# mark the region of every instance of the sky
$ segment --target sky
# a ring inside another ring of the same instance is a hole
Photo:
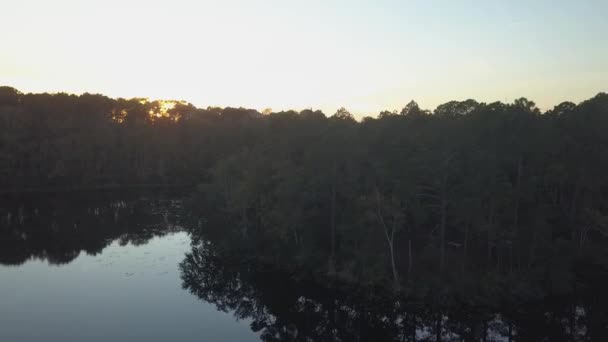
[[[141,97],[185,100],[199,107],[225,106],[280,110],[314,108],[332,115],[338,107],[345,107],[358,116],[374,115],[383,110],[399,110],[413,98],[424,108],[432,109],[444,102],[472,98],[482,102],[510,101],[523,96],[536,102],[541,109],[548,109],[565,100],[580,102],[608,89],[608,0],[503,0],[348,1],[330,0],[173,0],[169,1],[105,0],[0,0],[0,85],[12,86],[24,92],[99,93],[113,97]]]

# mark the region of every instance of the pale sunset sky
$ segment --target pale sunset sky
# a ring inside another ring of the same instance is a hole
[[[578,102],[608,90],[608,0],[553,1],[537,0],[434,1],[230,0],[171,1],[89,0],[2,0],[0,15],[0,85],[12,86],[24,92],[99,93],[113,97],[142,97],[186,100],[200,107],[227,106],[274,110],[314,108],[331,114],[342,105],[357,115],[376,115],[379,111],[399,109],[412,99],[428,110],[450,100],[510,101],[523,96],[535,101],[540,108],[547,109],[565,100]]]

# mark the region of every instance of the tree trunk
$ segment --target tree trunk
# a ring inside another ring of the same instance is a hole
[[[445,246],[446,233],[447,207],[447,200],[444,195],[442,198],[441,208],[441,212],[440,235],[440,272],[443,273],[445,265],[445,253],[446,255]]]
[[[242,209],[242,215],[241,230],[242,238],[245,239],[248,237],[248,226],[247,209],[248,208],[244,207]]]
[[[580,189],[579,182],[577,181],[572,197],[570,208],[570,219],[573,223],[576,217],[577,210],[578,200],[580,193]]]
[[[462,271],[464,271],[466,267],[467,258],[468,252],[468,237],[469,233],[470,221],[468,218],[467,221],[465,225],[464,239],[463,246],[463,254]]]
[[[533,264],[535,259],[536,249],[535,243],[536,237],[536,233],[534,230],[530,244],[529,254],[528,263],[528,270]]]
[[[393,220],[393,225],[390,231],[390,236],[389,233],[389,229],[384,219],[381,208],[381,200],[379,191],[376,185],[375,190],[376,195],[377,215],[378,219],[382,227],[389,249],[391,261],[391,267],[393,275],[394,282],[395,288],[400,288],[400,283],[399,278],[395,262],[394,253],[394,234],[398,223],[396,216]]]
[[[441,212],[440,231],[440,274],[443,274],[445,267],[446,243],[446,228],[447,218],[448,196],[448,169],[450,161],[449,157],[445,159],[444,164],[443,175],[441,181],[441,199],[440,208]]]
[[[294,240],[297,247],[299,244],[299,237],[297,229],[294,225],[292,228],[292,229],[294,237]]]
[[[391,265],[395,288],[399,288],[400,287],[400,283],[398,274],[395,262],[394,251],[394,229],[391,233],[390,239],[387,232],[387,235],[386,233],[387,242],[389,246],[390,255],[391,261]]]
[[[413,264],[412,255],[412,243],[411,236],[408,240],[408,278],[411,279],[412,273]]]
[[[335,274],[336,270],[335,259],[336,231],[336,196],[337,166],[334,161],[333,172],[333,181],[331,191],[331,202],[330,225],[330,254],[328,264],[328,273],[331,275]]]
[[[517,231],[518,227],[519,219],[519,211],[521,192],[521,181],[523,170],[523,161],[521,155],[518,161],[517,174],[515,200],[514,216],[513,221],[514,230]]]
[[[489,268],[491,264],[492,254],[492,247],[494,218],[494,202],[492,198],[490,201],[490,210],[488,218],[487,240],[487,262]]]
[[[513,247],[512,243],[509,247],[509,274],[512,274],[513,272]]]
[[[500,265],[501,259],[501,249],[499,244],[496,249],[496,269],[497,272],[500,273],[500,271],[501,263]]]

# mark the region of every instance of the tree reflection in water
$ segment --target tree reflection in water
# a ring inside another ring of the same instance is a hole
[[[420,299],[391,297],[384,292],[358,289],[336,284],[326,285],[307,276],[279,270],[225,255],[214,244],[203,240],[187,254],[180,268],[184,288],[205,301],[216,305],[218,310],[232,313],[236,319],[252,319],[251,329],[259,333],[263,341],[601,341],[603,336],[608,336],[608,296],[601,291],[607,279],[599,281],[594,270],[589,270],[594,277],[593,285],[587,285],[583,295],[571,295],[513,306],[505,305],[501,310],[485,308],[476,303],[444,298],[440,300],[429,298]]]
[[[265,341],[542,341],[604,341],[608,333],[608,295],[605,290],[608,278],[600,267],[577,267],[577,293],[531,302],[490,308],[477,300],[475,294],[460,299],[432,296],[411,298],[397,297],[382,289],[358,288],[297,272],[282,270],[247,261],[231,252],[235,249],[202,237],[194,232],[200,224],[191,222],[192,249],[180,264],[181,280],[184,288],[206,302],[214,304],[218,310],[232,313],[236,319],[251,319],[251,327]],[[190,215],[183,211],[179,200],[113,195],[109,198],[88,195],[83,197],[61,196],[34,199],[5,201],[0,208],[0,265],[19,265],[33,258],[45,260],[51,264],[68,264],[82,252],[95,255],[117,239],[122,244],[146,244],[152,237],[178,230]]]
[[[78,195],[60,194],[12,199],[5,199],[0,206],[0,265],[20,265],[31,259],[45,260],[50,264],[57,265],[70,263],[82,252],[92,255],[96,255],[117,239],[121,245],[131,244],[140,246],[156,236],[162,236],[170,232],[183,229],[179,224],[178,211],[181,207],[181,201],[154,196],[103,194],[90,193]]]

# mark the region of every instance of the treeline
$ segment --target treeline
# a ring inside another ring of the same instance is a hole
[[[243,146],[252,128],[245,124],[249,120],[260,115],[257,111],[244,109],[218,108],[199,109],[182,101],[151,101],[139,98],[129,99],[112,99],[101,95],[85,94],[79,96],[66,94],[24,94],[11,87],[0,87],[0,192],[31,190],[69,190],[111,188],[123,186],[154,185],[183,185],[196,184],[207,169],[223,156]]]
[[[549,285],[555,291],[571,286],[576,262],[589,259],[599,263],[606,260],[605,238],[608,231],[608,95],[603,93],[579,104],[565,102],[543,113],[530,101],[522,98],[511,103],[479,103],[473,100],[448,102],[430,112],[411,102],[400,112],[384,112],[357,122],[345,108],[330,116],[311,110],[260,114],[255,110],[228,108],[200,109],[181,101],[114,100],[100,95],[24,94],[7,87],[0,89],[0,188],[13,190],[59,186],[83,187],[113,184],[199,184],[192,206],[199,211],[196,224],[209,235],[241,250],[281,264],[302,264],[313,269],[363,282],[387,281],[398,287],[416,284],[417,279],[437,279],[437,283],[498,282],[511,289],[510,282],[533,281],[524,288],[531,293]]]
[[[200,186],[197,207],[202,209],[200,225],[212,239],[224,239],[227,246],[278,264],[297,264],[344,278],[366,283],[384,282],[402,288],[453,286],[470,290],[481,285],[480,292],[497,290],[529,297],[570,290],[575,285],[577,265],[582,262],[605,263],[606,259],[606,236],[608,232],[608,95],[601,94],[580,104],[564,103],[542,114],[531,101],[520,99],[510,104],[498,103],[452,102],[439,106],[433,113],[420,109],[413,101],[399,113],[384,112],[377,118],[366,118],[358,123],[345,109],[328,118],[318,111],[274,113],[256,120],[259,133],[237,152],[224,157],[211,169],[208,182]],[[217,208],[223,209],[223,218],[211,218]]]

